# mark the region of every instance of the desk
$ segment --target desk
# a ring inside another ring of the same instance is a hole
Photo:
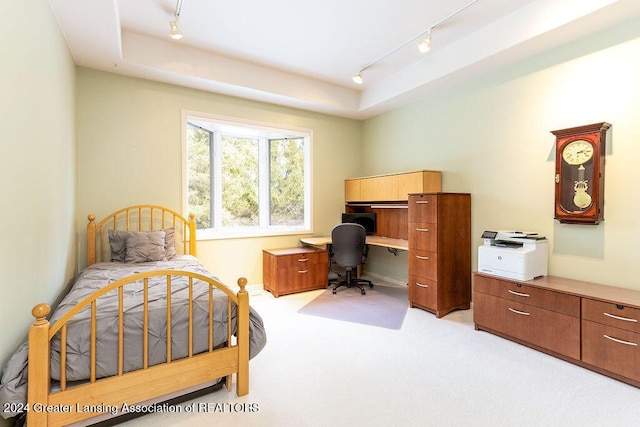
[[[405,251],[409,249],[408,244],[408,240],[387,237],[374,235],[368,235],[366,238],[366,245],[377,246],[386,248],[391,252],[396,254],[397,250],[403,250]],[[300,239],[300,241],[303,245],[324,248],[329,244],[331,244],[331,236],[322,236],[320,237],[309,237]]]

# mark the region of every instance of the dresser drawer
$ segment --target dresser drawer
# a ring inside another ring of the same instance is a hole
[[[640,310],[635,308],[626,307],[621,305],[583,298],[582,301],[582,318],[591,321],[638,333],[640,333]]]
[[[476,275],[474,277],[474,291],[496,296],[508,300],[515,301],[520,303],[553,311],[575,317],[580,317],[580,297],[547,290],[525,285],[521,283]]]
[[[582,361],[610,372],[618,374],[636,381],[640,381],[640,334],[589,321],[583,319],[582,324]]]
[[[435,252],[437,251],[437,223],[409,223],[409,232],[408,239],[410,248],[426,251]]]
[[[293,267],[277,269],[275,275],[275,282],[277,285],[277,295],[322,288],[324,288],[328,286],[327,271],[328,265],[317,264],[315,265],[300,267]]]
[[[412,249],[410,247],[409,252],[409,274],[430,280],[437,280],[437,253]]]
[[[285,268],[324,263],[328,263],[328,253],[325,251],[311,251],[309,252],[303,252],[285,255],[277,256],[276,263],[277,268]]]
[[[437,282],[432,280],[427,280],[410,274],[409,279],[409,285],[408,289],[409,293],[409,300],[412,305],[416,305],[428,308],[435,311],[437,307]]]
[[[479,328],[486,328],[571,358],[580,360],[580,319],[567,315],[479,292],[474,292],[474,321]]]
[[[433,194],[425,194],[419,195],[410,195],[408,202],[408,223],[437,223],[437,195]]]

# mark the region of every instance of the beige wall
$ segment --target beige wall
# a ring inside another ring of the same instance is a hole
[[[477,268],[477,248],[482,230],[509,229],[536,231],[549,238],[549,273],[640,290],[640,222],[638,218],[640,195],[635,189],[639,172],[640,144],[640,22],[636,20],[533,58],[432,98],[366,121],[364,127],[363,174],[371,174],[424,168],[443,170],[443,191],[472,193],[472,249],[473,269]],[[605,222],[595,226],[561,224],[553,219],[554,189],[554,137],[549,131],[603,121],[612,123],[612,142],[607,149],[605,183]],[[373,252],[368,269],[377,273],[406,280],[406,255],[396,258],[380,250]]]
[[[343,179],[358,174],[361,122],[228,97],[190,89],[87,69],[79,68],[77,72],[78,90],[78,203],[79,263],[82,268],[86,248],[84,243],[86,218],[91,212],[101,217],[116,209],[130,204],[147,203],[164,205],[181,212],[182,195],[181,176],[182,155],[181,112],[185,110],[243,118],[250,120],[313,130],[313,225],[315,234],[326,234],[339,219],[344,205]],[[198,256],[205,266],[227,283],[234,283],[239,276],[246,276],[251,284],[262,284],[262,249],[298,245],[299,236],[200,241],[198,245]]]
[[[0,206],[0,231],[1,241],[0,269],[2,273],[0,307],[0,366],[4,365],[9,356],[26,337],[28,326],[32,321],[31,308],[39,302],[53,303],[75,273],[76,261],[75,214],[75,67],[48,2],[44,0],[32,0],[25,2],[3,2],[3,12],[7,18],[2,24],[5,34],[15,34],[0,41],[0,55],[3,64],[0,68],[0,180],[2,184],[2,202]]]

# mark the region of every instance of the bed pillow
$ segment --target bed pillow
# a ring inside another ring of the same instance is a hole
[[[165,250],[165,239],[166,233],[161,230],[153,231],[131,232],[126,239],[126,251],[125,262],[129,263],[133,263],[153,261],[166,261]]]
[[[177,255],[175,248],[175,228],[167,228],[163,230],[165,233],[165,255],[166,259],[171,259]]]
[[[111,254],[111,262],[125,262],[126,254],[126,241],[128,236],[130,232],[128,231],[108,229],[108,235]]]

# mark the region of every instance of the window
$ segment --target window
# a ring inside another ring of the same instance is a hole
[[[199,238],[234,237],[302,233],[311,232],[310,186],[310,156],[311,132],[287,129],[191,114],[184,114],[186,212],[195,214]]]

